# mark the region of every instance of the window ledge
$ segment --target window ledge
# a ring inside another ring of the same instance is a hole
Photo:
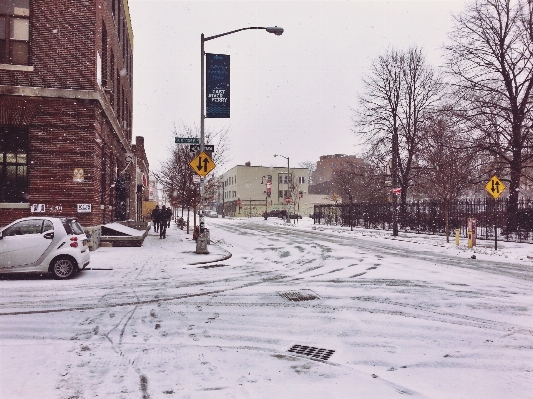
[[[4,64],[0,64],[0,70],[8,70],[21,71],[32,72],[34,71],[34,67],[33,66],[25,65],[20,65]]]
[[[0,203],[0,209],[28,209],[30,208],[30,204],[28,203]]]

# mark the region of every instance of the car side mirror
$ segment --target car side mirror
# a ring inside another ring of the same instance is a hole
[[[43,236],[45,239],[53,239],[54,237],[54,232],[52,231],[51,231],[44,233]]]

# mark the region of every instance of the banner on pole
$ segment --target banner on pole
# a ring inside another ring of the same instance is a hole
[[[206,53],[206,118],[230,118],[230,55],[214,54]]]

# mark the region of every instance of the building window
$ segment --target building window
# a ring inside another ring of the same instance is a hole
[[[305,177],[301,176],[299,176],[298,179],[298,183],[300,184],[304,184],[305,182]]]
[[[30,0],[0,0],[0,63],[20,65],[29,65],[29,28]]]
[[[105,25],[102,21],[102,45],[101,43],[102,49],[102,84],[103,88],[107,88],[108,74],[108,41],[107,30]]]
[[[15,203],[28,202],[27,194],[28,186],[27,171],[28,137],[28,133],[26,129],[0,127],[0,202],[10,202]]]
[[[289,190],[279,190],[278,193],[278,198],[282,198],[285,199],[290,197],[290,195]]]
[[[113,73],[114,73],[114,54],[111,50],[110,59],[110,66],[108,75],[109,77],[109,82],[110,86],[109,89],[111,89],[109,93],[110,93],[110,99],[111,105],[114,109],[115,101],[115,94],[114,96],[115,89]]]
[[[289,177],[289,182],[292,182],[292,174],[283,173],[279,173],[281,174],[278,174],[278,183],[281,184],[288,184],[287,177],[288,175]]]

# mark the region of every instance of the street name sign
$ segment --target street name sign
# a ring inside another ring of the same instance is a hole
[[[189,138],[181,137],[175,137],[175,143],[178,144],[199,144],[200,142],[199,138],[195,138],[193,137]]]
[[[488,182],[485,187],[488,192],[492,195],[494,199],[497,199],[500,195],[505,189],[506,187],[499,179],[495,174]]]
[[[199,152],[200,150],[200,145],[198,144],[192,144],[188,147],[190,148],[190,152]],[[204,145],[204,151],[210,152],[214,152],[214,145]]]
[[[189,164],[196,173],[202,177],[206,176],[209,173],[216,167],[215,163],[212,160],[205,152],[202,152],[192,160]]]

